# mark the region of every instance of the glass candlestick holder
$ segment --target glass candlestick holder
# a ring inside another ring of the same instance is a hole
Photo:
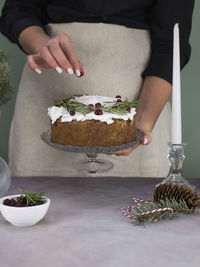
[[[169,147],[169,151],[168,155],[169,163],[169,172],[167,176],[161,183],[156,185],[157,186],[164,183],[170,182],[178,184],[183,184],[190,188],[195,189],[195,186],[191,185],[187,180],[183,178],[182,171],[183,162],[185,158],[184,151],[184,149],[186,145],[186,143],[180,144],[173,144],[170,142],[168,143]]]

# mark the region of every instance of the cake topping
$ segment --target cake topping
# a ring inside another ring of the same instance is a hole
[[[73,120],[82,121],[95,119],[93,120],[100,120],[101,122],[105,122],[109,125],[115,121],[112,119],[132,120],[136,112],[135,108],[138,101],[130,101],[127,99],[123,100],[119,98],[116,100],[116,96],[115,98],[102,96],[94,96],[84,95],[82,96],[73,96],[67,99],[59,100],[56,101],[56,106],[53,106],[48,109],[48,114],[51,119],[53,125],[57,119],[61,118],[61,122],[70,122]],[[71,115],[71,111],[75,111],[75,114]],[[116,101],[120,100],[119,102]]]
[[[103,113],[104,112],[100,109],[96,109],[95,112],[96,115],[102,115]]]
[[[114,98],[122,98],[120,97],[122,96],[118,95]]]
[[[102,106],[101,103],[97,103],[96,102],[95,107],[101,107]]]
[[[122,100],[121,99],[117,99],[117,102],[122,102]]]
[[[75,115],[75,111],[73,110],[71,110],[70,113],[71,116],[74,116]]]

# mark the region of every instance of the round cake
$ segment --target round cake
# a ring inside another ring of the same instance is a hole
[[[59,100],[56,101],[54,106],[48,108],[48,114],[51,119],[51,142],[59,144],[82,147],[87,146],[91,147],[100,146],[115,146],[125,144],[136,140],[136,134],[135,121],[134,117],[136,113],[136,109],[135,109],[137,102],[135,101],[122,100],[121,96],[112,97],[84,95],[82,96],[73,96],[67,99]]]

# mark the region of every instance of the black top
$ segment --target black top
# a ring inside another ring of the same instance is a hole
[[[26,28],[30,26],[37,25],[45,28],[45,24],[50,23],[77,22],[102,22],[122,25],[133,28],[148,29],[151,31],[151,56],[148,67],[143,73],[143,77],[152,75],[160,77],[170,82],[172,81],[173,33],[173,27],[176,22],[180,23],[181,62],[181,69],[189,60],[191,52],[191,48],[189,42],[189,37],[191,29],[191,23],[194,4],[194,0],[48,0],[6,0],[2,12],[0,19],[0,31],[11,41],[18,44],[18,38],[20,33]]]

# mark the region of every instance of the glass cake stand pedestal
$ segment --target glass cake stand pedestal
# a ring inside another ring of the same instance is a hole
[[[73,164],[72,165],[73,168],[79,172],[84,173],[102,173],[106,172],[110,170],[114,167],[114,164],[110,161],[99,158],[97,153],[86,153],[87,157],[87,159],[83,159],[78,161]]]
[[[44,142],[50,146],[60,150],[71,152],[81,153],[85,153],[87,156],[87,158],[78,161],[71,165],[76,170],[81,173],[102,173],[106,172],[110,170],[114,167],[114,165],[111,161],[99,158],[98,159],[98,154],[101,153],[110,153],[126,149],[127,148],[135,145],[139,143],[142,139],[144,135],[142,132],[137,130],[137,137],[135,141],[125,144],[117,146],[105,147],[101,146],[91,147],[86,146],[84,147],[80,147],[64,145],[53,143],[51,141],[51,135],[49,129],[48,131],[41,134],[41,138]]]

